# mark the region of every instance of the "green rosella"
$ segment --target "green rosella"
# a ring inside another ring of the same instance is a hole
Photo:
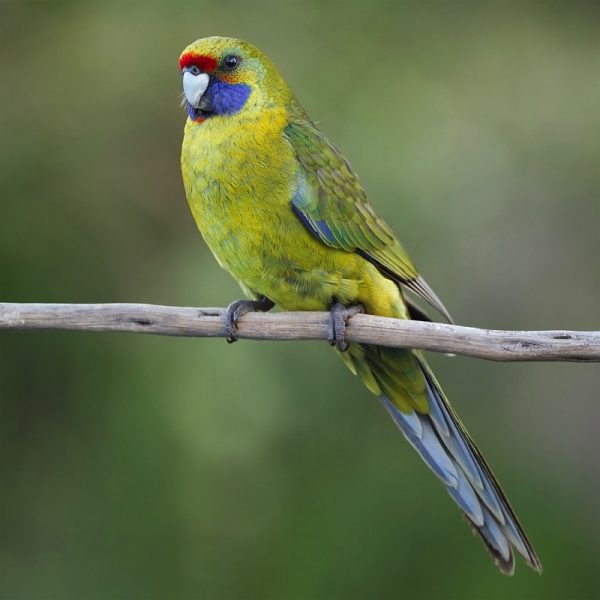
[[[501,572],[513,573],[515,550],[535,571],[541,571],[541,564],[492,472],[449,403],[420,351],[344,342],[344,322],[358,310],[387,317],[424,319],[424,313],[404,296],[403,287],[424,299],[449,319],[447,310],[420,274],[388,225],[376,214],[349,163],[310,120],[273,64],[262,52],[244,41],[212,36],[192,43],[179,58],[187,117],[181,157],[182,174],[189,205],[201,233],[220,265],[237,280],[249,299],[231,303],[225,319],[230,341],[234,341],[237,320],[248,310],[268,310],[275,305],[287,311],[332,311],[331,340],[348,366],[380,400],[408,441],[443,483],[473,529],[479,534]]]

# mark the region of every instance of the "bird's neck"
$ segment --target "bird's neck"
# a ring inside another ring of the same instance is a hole
[[[202,144],[208,150],[212,152],[223,145],[228,147],[232,144],[241,144],[245,147],[261,144],[273,137],[279,135],[285,126],[287,119],[287,110],[277,107],[271,107],[258,110],[245,110],[233,115],[211,116],[202,121],[197,121],[187,118],[185,129],[184,146],[187,140]]]

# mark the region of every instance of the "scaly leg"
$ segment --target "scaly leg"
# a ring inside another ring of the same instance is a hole
[[[266,312],[274,307],[274,302],[262,295],[258,300],[237,300],[228,305],[224,316],[226,339],[229,344],[237,341],[237,327],[239,319],[247,313],[259,311]]]
[[[340,303],[336,303],[331,309],[331,317],[328,335],[328,341],[330,345],[335,346],[341,352],[346,352],[349,346],[345,339],[345,333],[347,321],[353,316],[359,313],[365,313],[363,305],[359,304],[347,307]]]

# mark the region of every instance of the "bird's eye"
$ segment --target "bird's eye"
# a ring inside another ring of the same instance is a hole
[[[189,72],[194,75],[199,75],[201,71],[200,71],[199,67],[195,65],[191,65],[188,69]]]
[[[223,63],[223,67],[228,70],[232,70],[236,68],[238,65],[240,61],[239,57],[238,57],[234,55],[229,55],[224,58]]]

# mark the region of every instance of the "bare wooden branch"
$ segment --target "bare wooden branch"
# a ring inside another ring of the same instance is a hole
[[[347,337],[349,341],[396,347],[404,347],[456,354],[498,361],[600,361],[600,331],[513,331],[491,330],[445,324],[402,320],[358,314],[348,322]],[[0,330],[72,330],[106,332],[121,332],[194,337],[224,337],[223,308],[176,307],[145,304],[56,304],[0,303]],[[326,340],[330,314],[323,312],[298,312],[294,313],[251,313],[242,318],[239,325],[239,338],[269,340]]]

